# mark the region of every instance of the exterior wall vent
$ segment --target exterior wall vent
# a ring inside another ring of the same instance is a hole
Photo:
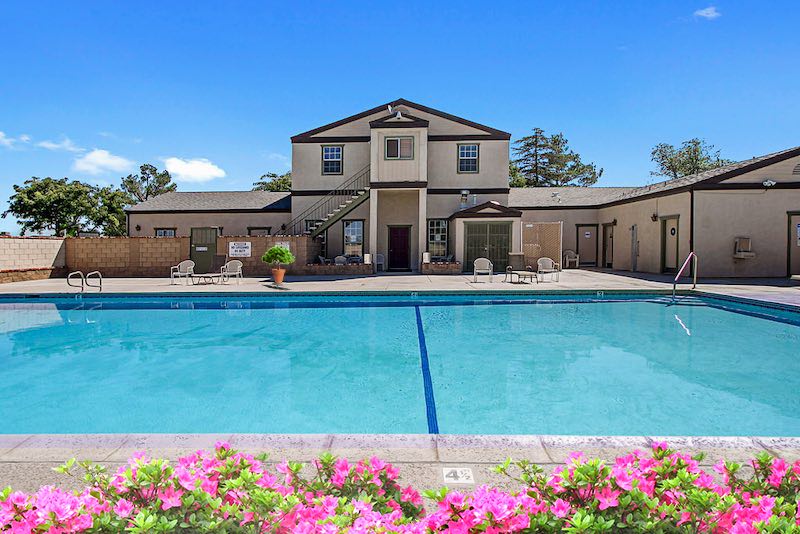
[[[793,168],[792,175],[799,176],[800,176],[800,163]]]

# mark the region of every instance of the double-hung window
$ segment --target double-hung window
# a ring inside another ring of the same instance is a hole
[[[458,144],[458,173],[477,173],[479,170],[479,144]]]
[[[343,146],[339,145],[334,145],[330,146],[322,146],[322,175],[339,175],[343,174]]]
[[[348,257],[355,256],[363,256],[364,230],[364,221],[358,220],[353,220],[351,221],[344,221],[344,255]]]
[[[447,239],[448,221],[445,219],[430,219],[428,222],[428,251],[432,257],[445,257],[447,254]]]
[[[385,159],[392,160],[396,159],[407,160],[413,159],[414,155],[414,137],[387,137],[385,141]]]

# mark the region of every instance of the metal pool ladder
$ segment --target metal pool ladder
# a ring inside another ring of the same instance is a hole
[[[692,289],[696,289],[697,279],[697,268],[698,258],[695,252],[690,252],[683,264],[676,275],[673,282],[672,297],[673,302],[676,297],[676,287],[679,279],[690,262],[691,259],[693,268],[692,267],[693,282]]]
[[[98,271],[89,272],[88,274],[84,275],[82,271],[75,271],[68,274],[67,279],[67,286],[79,288],[83,293],[86,288],[96,288],[102,293],[102,274]],[[80,285],[71,283],[74,278],[80,278]],[[97,284],[92,283],[93,278],[97,278]]]

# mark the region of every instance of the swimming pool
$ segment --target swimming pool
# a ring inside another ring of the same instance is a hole
[[[707,297],[682,297],[677,304],[662,295],[589,294],[585,295],[472,295],[298,296],[96,296],[52,298],[0,297],[0,433],[422,433],[632,435],[745,435],[800,436],[800,313]]]

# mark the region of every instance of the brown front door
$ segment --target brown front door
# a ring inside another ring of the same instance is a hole
[[[410,270],[410,227],[406,226],[389,227],[389,236],[388,243],[389,247],[388,256],[388,268],[391,270]]]

